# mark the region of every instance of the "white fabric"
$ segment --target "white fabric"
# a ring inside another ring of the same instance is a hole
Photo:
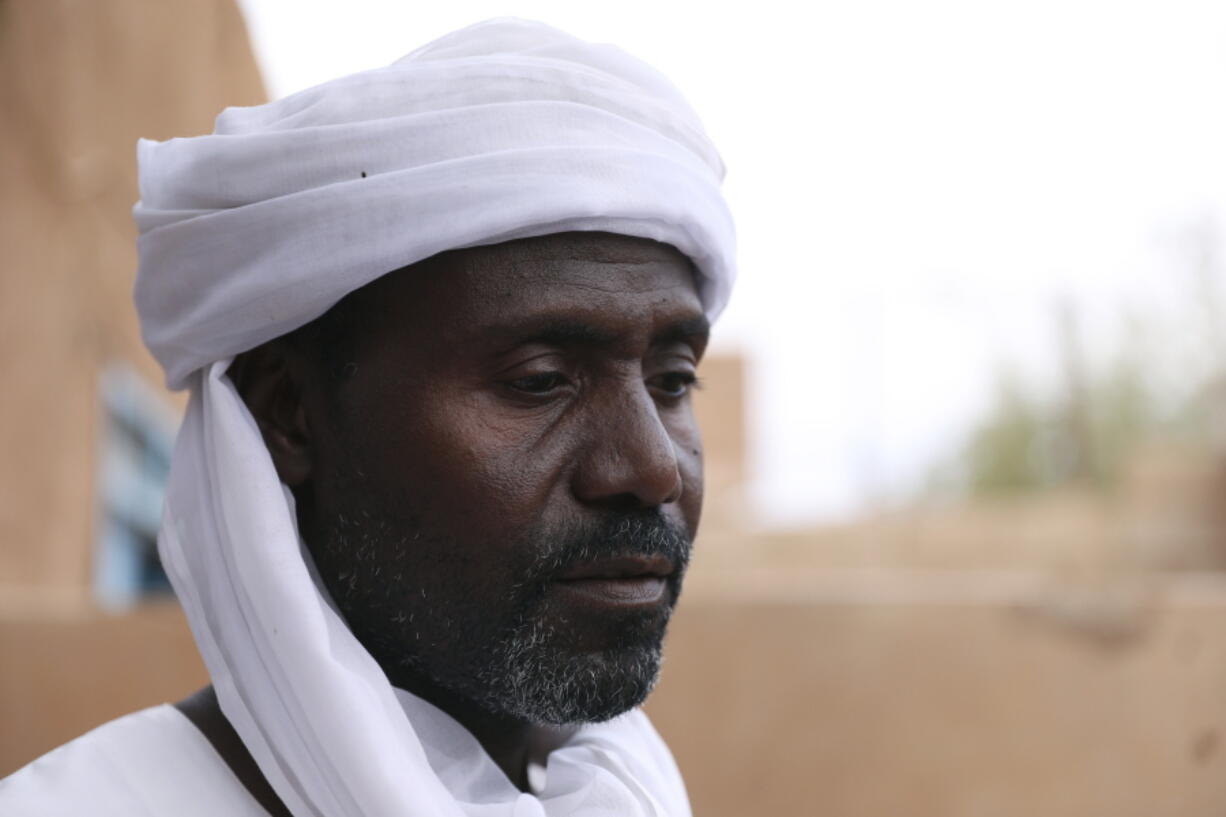
[[[7,817],[241,817],[268,817],[268,813],[255,801],[197,728],[171,705],[162,705],[114,720],[41,757],[0,782],[0,815]]]
[[[273,787],[296,817],[521,817],[559,815],[684,817],[690,808],[671,755],[640,711],[588,728],[549,756],[544,787],[533,795],[518,792],[462,729],[431,706],[396,690],[323,597],[297,535],[291,497],[280,483],[252,418],[225,373],[231,356],[308,323],[349,292],[387,272],[444,250],[575,229],[610,231],[669,242],[694,260],[705,309],[713,319],[726,301],[733,275],[733,229],[719,190],[723,167],[693,112],[660,74],[613,48],[587,44],[539,24],[500,19],[449,35],[387,68],[347,77],[261,107],[225,111],[213,136],[141,144],[140,267],[136,295],[144,336],[175,387],[191,386],[192,395],[174,455],[159,550],[186,613],[226,714]]]
[[[696,116],[668,81],[649,67],[611,47],[588,44],[538,24],[503,19],[462,30],[424,47],[390,66],[342,78],[260,107],[228,109],[218,118],[214,135],[138,144],[141,200],[133,211],[140,230],[136,297],[146,343],[165,369],[170,386],[184,388],[192,371],[289,332],[323,313],[344,295],[385,273],[449,249],[569,230],[603,230],[654,239],[676,246],[697,264],[704,307],[713,319],[727,301],[733,278],[734,239],[731,220],[719,189],[724,168]]]

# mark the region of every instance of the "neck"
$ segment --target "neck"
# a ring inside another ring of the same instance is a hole
[[[221,711],[213,687],[207,686],[193,695],[176,703],[175,707],[197,727],[253,798],[273,817],[292,817],[288,809],[278,797],[228,720]]]
[[[491,713],[419,676],[394,678],[396,685],[438,707],[465,728],[480,744],[486,753],[520,791],[529,791],[527,770],[531,762],[543,763],[546,756],[573,735],[577,727],[534,724],[521,719]]]

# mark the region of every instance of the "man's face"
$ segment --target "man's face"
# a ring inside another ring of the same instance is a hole
[[[658,674],[662,634],[678,593],[701,509],[701,443],[691,408],[690,389],[708,332],[688,260],[671,248],[650,241],[603,234],[563,234],[447,254],[384,278],[352,296],[361,318],[339,379],[304,378],[303,404],[312,439],[310,481],[297,487],[304,532],[323,580],[355,633],[398,686],[450,695],[494,714],[541,724],[604,720],[642,702]]]

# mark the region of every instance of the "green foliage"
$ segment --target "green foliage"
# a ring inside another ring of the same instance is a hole
[[[1105,368],[1071,380],[1056,398],[1040,398],[1038,389],[1010,371],[999,379],[991,407],[979,424],[970,433],[954,465],[963,492],[978,496],[1019,494],[1077,484],[1107,489],[1116,484],[1129,457],[1139,443],[1171,426],[1172,419],[1159,411],[1144,357],[1126,347]]]
[[[1224,269],[1217,219],[1210,215],[1190,223],[1176,236],[1173,272],[1157,286],[1173,296],[1173,307],[1163,309],[1162,298],[1149,297],[1131,314],[1124,314],[1115,350],[1095,363],[1085,360],[1079,344],[1076,310],[1071,302],[1056,304],[1054,334],[1063,369],[1062,384],[1054,395],[1044,397],[1040,387],[1007,370],[1000,377],[988,411],[950,461],[936,471],[930,485],[973,495],[1019,494],[1076,484],[1108,489],[1117,483],[1133,452],[1145,440],[1161,434],[1204,445],[1226,437],[1226,299],[1223,295]]]
[[[1035,460],[1036,445],[1043,439],[1046,422],[1042,408],[1029,399],[1014,376],[1007,374],[998,382],[993,408],[982,424],[971,433],[963,455],[968,489],[974,494],[999,494],[1029,491],[1041,487],[1047,480]]]

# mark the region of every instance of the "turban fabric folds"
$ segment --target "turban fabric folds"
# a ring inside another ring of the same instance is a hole
[[[135,208],[141,257],[136,296],[145,341],[164,367],[171,387],[185,387],[192,371],[282,335],[320,315],[346,294],[386,273],[446,250],[570,230],[606,230],[670,243],[695,262],[705,309],[713,318],[726,302],[732,282],[733,231],[720,190],[723,166],[695,114],[663,76],[612,47],[590,45],[542,26],[504,19],[466,29],[419,49],[391,66],[344,77],[264,106],[226,110],[212,135],[138,144],[141,200]]]
[[[141,199],[134,212],[140,231],[136,300],[146,342],[174,387],[193,390],[174,456],[159,547],[226,714],[268,780],[295,817],[354,817],[594,815],[688,815],[684,789],[670,755],[641,711],[587,727],[549,757],[542,790],[519,793],[460,726],[428,703],[393,687],[329,602],[296,530],[292,496],[279,480],[253,419],[225,373],[233,356],[313,321],[346,294],[389,272],[448,250],[572,230],[603,230],[672,244],[694,262],[704,309],[713,319],[726,303],[733,277],[733,225],[719,189],[723,166],[694,113],[663,76],[617,49],[583,42],[540,24],[498,19],[448,35],[388,67],[345,77],[260,107],[225,110],[212,135],[139,144]]]

